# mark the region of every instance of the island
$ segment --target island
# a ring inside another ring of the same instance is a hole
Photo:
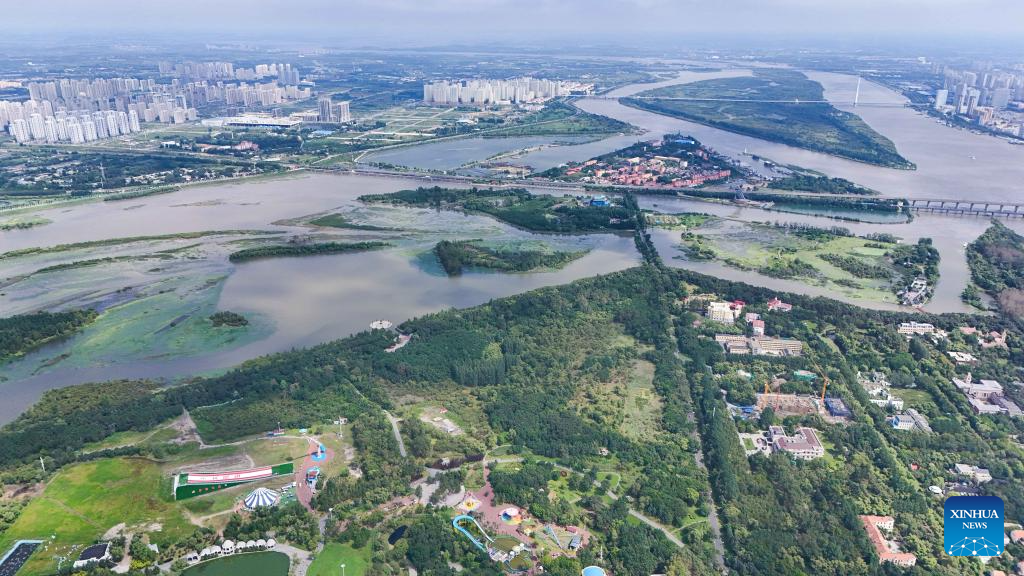
[[[619,100],[626,105],[750,136],[884,167],[914,169],[914,164],[900,155],[892,141],[875,131],[857,115],[837,109],[826,100],[822,86],[798,71],[778,69],[757,69],[752,76],[715,79],[660,88]]]
[[[479,240],[450,241],[444,240],[436,244],[433,251],[448,276],[460,276],[466,268],[477,268],[508,272],[525,272],[541,268],[559,268],[583,256],[587,252],[548,252],[540,250],[514,247],[507,249],[498,249],[482,245]]]
[[[484,189],[478,188],[462,189],[435,187],[429,188],[423,187],[386,194],[364,195],[359,198],[365,202],[455,210],[486,214],[516,227],[535,232],[574,234],[633,230],[636,226],[633,211],[604,197],[535,195],[524,189]]]
[[[234,263],[239,263],[258,259],[278,257],[307,256],[350,253],[378,249],[390,246],[390,243],[377,241],[365,241],[350,243],[333,242],[277,244],[258,246],[239,250],[229,254],[229,260]]]

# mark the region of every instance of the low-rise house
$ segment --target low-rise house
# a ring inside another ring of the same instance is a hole
[[[811,460],[824,456],[824,449],[814,429],[806,427],[797,428],[792,436],[786,436],[781,426],[774,426],[769,429],[769,437],[776,450],[781,450],[798,459]]]
[[[902,411],[905,405],[904,401],[900,398],[891,394],[888,390],[884,390],[877,396],[879,397],[869,398],[870,402],[884,409],[892,408],[893,410]]]
[[[860,518],[867,534],[879,558],[879,563],[891,563],[905,567],[913,567],[916,563],[916,556],[911,553],[900,552],[897,545],[892,542],[882,533],[883,528],[887,532],[892,532],[894,528],[894,519],[890,516],[880,516],[862,515]]]
[[[744,304],[738,301],[732,302],[713,301],[708,303],[706,312],[706,316],[711,320],[723,323],[733,323],[739,317],[743,310]]]
[[[925,335],[938,334],[941,332],[932,324],[928,323],[912,322],[914,321],[901,323],[898,328],[899,333],[909,337],[916,335]]]
[[[788,312],[792,310],[792,305],[784,302],[777,298],[778,297],[774,297],[767,302],[767,306],[769,311],[775,311]]]
[[[986,400],[995,395],[1003,395],[1003,387],[999,382],[992,380],[981,380],[975,383],[970,372],[962,379],[954,378],[953,382],[955,386],[968,396],[982,400]]]
[[[750,339],[750,344],[751,352],[756,355],[787,356],[801,356],[803,348],[803,342],[795,339],[778,338],[774,338],[762,336],[755,336]]]
[[[932,431],[926,417],[918,412],[914,409],[909,409],[903,413],[898,413],[889,418],[889,422],[893,428],[898,430],[913,431],[928,433]]]
[[[750,354],[750,349],[749,343],[747,337],[740,335],[732,335],[720,334],[715,336],[715,341],[721,345],[726,353],[731,354]]]
[[[775,452],[784,452],[797,459],[810,460],[822,457],[825,453],[824,448],[814,429],[807,427],[797,428],[792,435],[787,435],[782,426],[770,426],[767,432],[753,434],[739,433],[740,437],[744,444],[747,457],[760,453],[768,456]]]
[[[955,351],[948,351],[947,354],[958,364],[972,364],[976,362],[977,358],[970,353]]]
[[[764,336],[765,332],[765,321],[758,319],[751,321],[752,333],[755,336]]]
[[[760,336],[746,337],[741,335],[719,334],[715,336],[716,342],[723,346],[724,351],[731,354],[748,354],[770,356],[801,356],[803,348],[803,342],[799,340]]]
[[[991,481],[992,477],[988,469],[966,464],[957,463],[954,466],[953,472],[959,476],[962,477],[971,479],[974,483],[979,484]]]
[[[978,414],[1008,414],[1015,417],[1023,415],[1021,409],[1011,400],[1005,397],[1002,385],[994,380],[982,380],[974,383],[972,374],[968,373],[964,378],[953,378],[953,384],[963,392],[972,408]]]

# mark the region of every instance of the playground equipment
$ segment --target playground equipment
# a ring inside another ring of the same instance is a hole
[[[523,517],[521,512],[518,508],[510,507],[503,510],[500,514],[501,520],[507,524],[517,526],[523,522]]]
[[[512,563],[520,554],[527,550],[526,545],[510,537],[504,537],[516,542],[515,546],[507,550],[503,550],[472,516],[464,515],[458,515],[452,521],[453,527],[467,538],[479,549],[485,552],[492,561],[504,564],[506,569],[514,573],[521,573],[526,569],[515,567]],[[462,523],[470,522],[480,534],[481,538],[473,535]]]
[[[311,455],[311,459],[316,462],[321,462],[325,460],[327,456],[326,449],[322,443],[318,443],[315,451]]]
[[[307,482],[311,488],[315,487],[316,483],[321,471],[319,467],[312,467],[307,469],[305,477]]]
[[[468,515],[458,515],[453,519],[452,524],[454,528],[465,536],[478,548],[486,553],[491,554],[491,544],[495,541],[491,538],[477,521],[476,519]],[[487,542],[487,544],[477,538],[466,529],[461,523],[467,521],[472,523]]]
[[[551,538],[560,549],[565,549],[550,523],[549,525],[545,525],[544,530],[545,534]]]

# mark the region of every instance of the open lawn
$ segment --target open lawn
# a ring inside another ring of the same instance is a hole
[[[340,566],[343,562],[346,566],[345,571],[345,576],[363,576],[368,569],[371,551],[370,546],[365,546],[361,549],[354,549],[350,544],[328,543],[316,557],[307,572],[307,576],[339,576],[341,573]]]
[[[654,365],[648,361],[636,360],[627,381],[625,404],[625,419],[621,428],[623,433],[635,439],[652,438],[658,433],[661,409],[661,399],[653,387]]]
[[[241,554],[220,558],[199,564],[189,568],[183,572],[181,576],[288,576],[290,560],[287,555],[277,552],[258,552]]]
[[[131,458],[114,458],[69,466],[57,473],[47,486],[42,496],[34,499],[0,540],[0,549],[6,550],[14,541],[22,539],[39,539],[49,541],[30,560],[20,572],[19,576],[51,573],[57,567],[57,556],[73,557],[84,547],[99,539],[108,529],[125,522],[128,531],[136,530],[149,533],[151,541],[163,546],[190,533],[193,528],[170,500],[170,493],[165,488],[160,467],[151,461]]]
[[[914,389],[891,389],[892,394],[904,400],[905,408],[912,408],[925,413],[936,413],[937,407],[928,392],[924,390]]]

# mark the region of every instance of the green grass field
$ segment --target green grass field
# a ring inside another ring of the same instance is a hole
[[[350,544],[328,543],[316,557],[307,572],[307,576],[341,576],[340,564],[346,564],[345,576],[362,576],[367,573],[370,561],[371,547],[366,545],[363,549],[353,549]]]
[[[181,576],[288,576],[290,560],[287,555],[277,552],[259,552],[257,553],[248,553],[225,557],[205,562],[189,568],[183,572]]]
[[[109,529],[121,523],[149,534],[151,541],[161,547],[190,533],[193,528],[170,500],[169,491],[165,494],[161,469],[157,464],[143,459],[115,458],[70,466],[57,473],[40,496],[29,504],[15,523],[0,539],[0,549],[7,550],[14,541],[22,539],[46,540],[47,544],[33,555],[18,576],[44,575],[55,571],[58,557],[74,557],[84,547],[96,541]]]
[[[635,363],[627,381],[627,395],[625,399],[625,419],[622,426],[622,432],[635,439],[652,438],[658,433],[661,409],[661,399],[653,388],[654,364],[639,359]]]

